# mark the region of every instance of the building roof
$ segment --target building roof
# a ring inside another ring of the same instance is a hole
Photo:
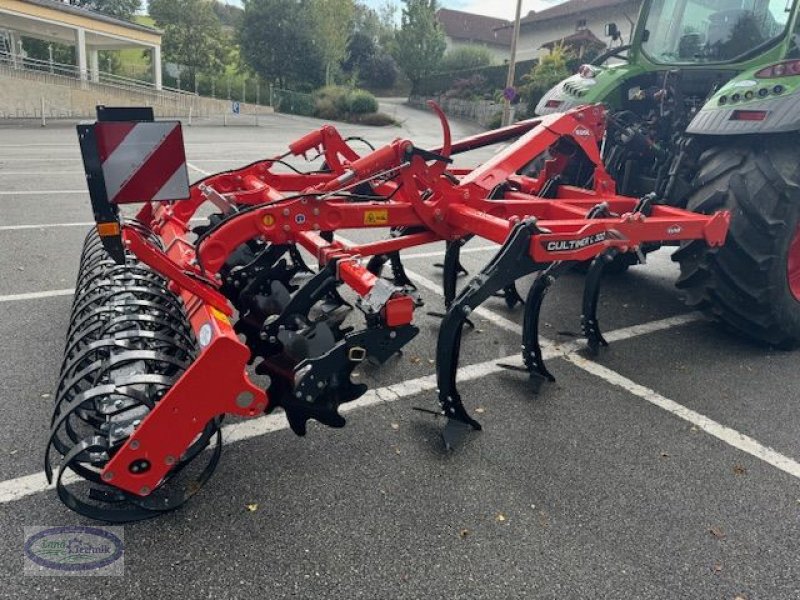
[[[444,31],[445,35],[455,40],[488,44],[506,47],[510,47],[511,37],[510,22],[505,20],[481,15],[443,8],[437,11],[436,16]]]
[[[531,11],[524,17],[520,21],[521,27],[528,25],[553,19],[575,15],[603,8],[612,7],[631,3],[637,0],[567,0],[567,1],[539,12]],[[513,24],[503,25],[503,29],[514,27]]]
[[[158,35],[164,34],[160,30],[135,23],[82,7],[74,6],[65,2],[57,0],[21,0],[22,2],[70,14],[76,15],[119,26]]]
[[[589,29],[581,29],[581,30],[561,38],[547,42],[541,45],[541,48],[545,48],[550,49],[559,44],[578,46],[594,46],[605,47],[605,43],[594,35]]]

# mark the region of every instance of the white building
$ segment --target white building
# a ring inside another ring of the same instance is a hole
[[[510,22],[506,20],[449,9],[441,9],[436,12],[437,19],[444,32],[448,51],[458,47],[479,45],[489,49],[496,64],[503,64],[509,60],[512,31]]]
[[[605,24],[612,22],[616,23],[622,35],[623,43],[629,43],[632,37],[634,26],[642,0],[569,0],[563,3],[539,12],[531,12],[521,20],[517,60],[524,60],[538,58],[548,53],[554,42],[568,38],[575,40],[598,38],[607,44],[610,40],[604,38]],[[511,24],[502,30],[511,32]]]

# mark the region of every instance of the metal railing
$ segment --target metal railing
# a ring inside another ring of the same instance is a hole
[[[158,90],[153,82],[126,77],[103,71],[96,71],[97,78],[92,78],[92,72],[88,70],[82,73],[78,66],[30,58],[5,52],[0,52],[0,70],[5,73],[29,80],[69,85],[71,87],[81,87],[86,84],[100,85],[126,91],[143,92],[174,100],[183,97],[195,97],[195,93],[167,87]]]

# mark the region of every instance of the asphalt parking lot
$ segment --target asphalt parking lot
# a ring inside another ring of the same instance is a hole
[[[0,532],[0,598],[482,598],[790,600],[800,598],[800,426],[798,353],[775,351],[744,342],[683,307],[673,285],[678,270],[664,249],[622,276],[606,279],[599,316],[612,346],[595,358],[583,352],[578,333],[582,282],[578,274],[561,278],[546,299],[542,319],[549,366],[558,379],[534,396],[524,376],[497,366],[519,352],[522,312],[492,298],[475,315],[476,329],[464,334],[460,388],[466,404],[484,426],[453,453],[446,453],[439,437],[441,423],[411,407],[436,408],[434,364],[437,319],[418,310],[420,333],[403,355],[378,370],[363,368],[358,377],[373,389],[346,409],[347,427],[339,431],[313,425],[305,439],[294,437],[280,413],[228,428],[222,462],[205,489],[180,510],[154,520],[125,526],[125,577],[25,577],[22,571],[23,526],[90,524],[62,505],[44,480],[42,460],[81,246],[91,215],[74,128],[57,125],[47,129],[0,127],[0,364]],[[262,119],[259,127],[194,127],[184,130],[192,178],[278,153],[290,141],[320,124],[311,119],[278,115]],[[438,124],[431,115],[391,104],[403,128],[375,129],[342,125],[342,131],[381,143],[402,135],[425,147],[438,144]],[[444,246],[436,244],[406,252],[405,263],[431,311],[441,306],[439,261]],[[474,239],[465,249],[461,260],[473,274],[492,257],[493,245]],[[469,125],[453,124],[456,137],[474,132]],[[364,232],[342,232],[353,240],[367,239]]]

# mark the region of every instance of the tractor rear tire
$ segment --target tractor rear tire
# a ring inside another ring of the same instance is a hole
[[[800,154],[797,136],[771,136],[765,140],[748,140],[706,150],[701,156],[694,190],[687,204],[687,209],[706,214],[722,209],[731,211],[731,223],[726,242],[721,248],[711,248],[701,241],[693,241],[682,246],[672,258],[680,264],[681,274],[677,284],[688,306],[703,311],[749,339],[785,350],[797,346],[800,339]]]

